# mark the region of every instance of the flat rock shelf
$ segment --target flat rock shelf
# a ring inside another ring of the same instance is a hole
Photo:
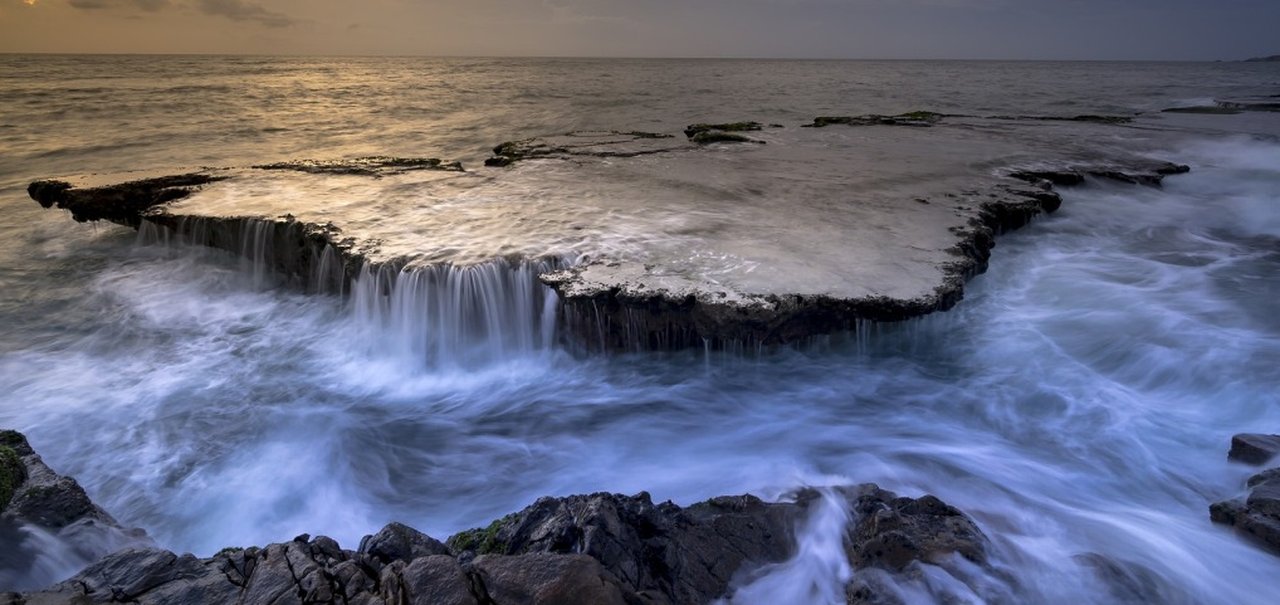
[[[1053,188],[1103,180],[1151,187],[1188,167],[1117,152],[1114,158],[1041,144],[1033,158],[1021,139],[1087,137],[1126,127],[1127,119],[1061,120],[962,117],[920,112],[929,128],[903,128],[894,120],[822,120],[829,128],[801,128],[745,122],[692,124],[683,135],[629,130],[578,132],[501,143],[479,170],[435,158],[377,157],[327,161],[291,161],[240,168],[210,168],[62,178],[33,182],[28,193],[43,206],[65,208],[79,221],[107,220],[195,244],[213,246],[243,255],[302,289],[353,294],[362,279],[372,298],[391,294],[408,275],[469,273],[494,276],[509,295],[511,280],[536,279],[529,303],[553,306],[557,337],[591,350],[646,350],[701,346],[728,348],[797,342],[815,336],[856,329],[860,322],[898,321],[952,308],[962,297],[966,280],[985,270],[996,235],[1058,209],[1062,201]],[[475,280],[440,277],[425,286],[429,289],[464,281],[475,286],[456,294],[462,305],[490,305],[496,290]]]

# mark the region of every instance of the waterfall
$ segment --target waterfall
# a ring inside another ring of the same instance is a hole
[[[470,266],[436,265],[398,269],[386,266],[364,266],[351,285],[350,303],[355,321],[376,337],[377,347],[414,359],[421,359],[428,365],[467,365],[500,360],[554,347],[558,299],[553,290],[541,283],[537,276],[557,268],[555,261],[516,261],[496,260]]]

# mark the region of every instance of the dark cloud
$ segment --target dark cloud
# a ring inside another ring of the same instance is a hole
[[[224,17],[236,21],[255,22],[268,27],[287,27],[295,24],[296,20],[282,13],[266,9],[260,5],[240,0],[199,0],[196,4],[198,9],[205,14]]]
[[[154,12],[166,7],[170,4],[169,0],[69,0],[68,4],[74,8],[85,10],[99,10],[103,9],[136,7],[149,12]]]

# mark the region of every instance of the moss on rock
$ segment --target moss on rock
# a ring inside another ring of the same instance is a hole
[[[493,522],[485,528],[479,528],[462,531],[448,539],[446,545],[456,553],[467,551],[472,551],[479,555],[488,554],[506,554],[507,544],[498,538],[498,534],[503,525],[513,516],[509,515]]]
[[[0,511],[6,510],[17,489],[26,478],[25,469],[19,457],[12,447],[5,445],[0,445]]]

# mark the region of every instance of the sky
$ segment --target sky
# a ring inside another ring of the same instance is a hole
[[[1280,53],[1280,0],[0,0],[0,52],[281,54],[290,55],[574,56],[924,59],[1073,59],[1232,60]]]

